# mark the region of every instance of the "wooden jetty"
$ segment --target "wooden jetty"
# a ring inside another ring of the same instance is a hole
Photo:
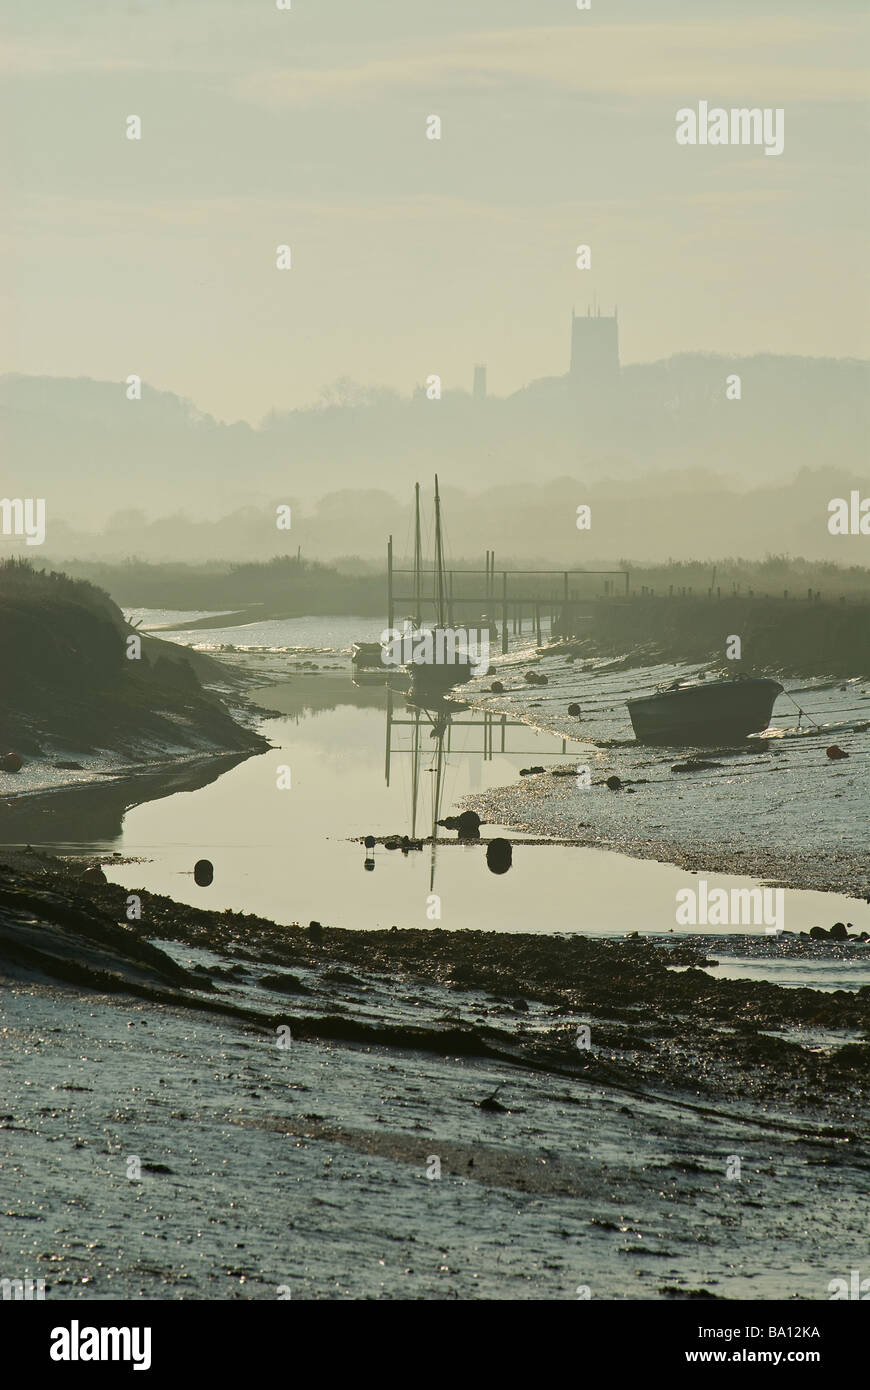
[[[560,625],[603,597],[630,598],[630,573],[626,570],[496,570],[495,551],[487,551],[484,569],[444,569],[443,576],[446,592],[447,624],[454,628],[459,610],[471,610],[471,618],[484,613],[492,622],[499,611],[501,619],[501,651],[507,653],[509,631],[522,635],[524,619],[529,617],[539,645],[542,637],[541,616],[549,611],[553,631],[558,620]],[[387,547],[387,600],[389,629],[394,629],[396,615],[412,614],[418,626],[422,623],[425,609],[437,611],[444,597],[437,591],[433,577],[431,593],[426,583],[430,577],[423,567],[403,568],[394,565],[393,539],[390,535]],[[601,576],[604,585],[598,597],[579,593],[578,582]]]

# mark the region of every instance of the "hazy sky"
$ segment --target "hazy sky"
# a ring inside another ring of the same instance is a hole
[[[866,7],[862,0],[595,0],[587,13],[570,0],[294,0],[288,13],[266,0],[4,0],[2,58],[4,149],[2,370],[120,380],[133,372],[229,421],[312,402],[339,375],[408,390],[434,372],[449,386],[470,387],[473,362],[484,360],[496,395],[567,368],[570,307],[619,302],[623,361],[644,361],[691,349],[867,357],[870,298],[865,270],[868,210]],[[777,159],[757,148],[677,146],[675,111],[699,102],[785,108],[785,152]],[[575,269],[577,243],[592,245],[593,271]],[[292,247],[293,269],[276,270],[276,246]],[[442,141],[426,140],[428,115],[442,117]],[[124,136],[130,114],[142,117],[142,140]]]

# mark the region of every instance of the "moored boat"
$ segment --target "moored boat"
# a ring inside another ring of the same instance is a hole
[[[385,675],[388,671],[388,666],[383,660],[384,648],[381,642],[371,642],[357,641],[352,644],[351,659],[353,665],[358,668],[370,671],[382,669]]]
[[[455,661],[451,663],[439,664],[434,663],[418,664],[410,664],[407,669],[411,677],[411,693],[415,698],[422,699],[428,696],[443,696],[455,686],[467,682],[471,675],[471,664],[467,661]]]
[[[635,735],[639,742],[678,745],[687,744],[707,744],[742,738],[767,728],[776,698],[784,688],[779,682],[766,678],[742,676],[734,679],[689,682],[677,681],[651,695],[628,701],[628,708]]]
[[[448,627],[449,607],[446,588],[439,484],[436,474],[434,494],[435,532],[434,589],[435,623],[430,627],[422,627],[418,620],[416,633],[410,635],[422,640],[405,668],[410,676],[412,698],[419,703],[442,698],[454,687],[470,680],[473,668],[468,649],[468,632]],[[420,541],[419,486],[415,490],[416,501],[415,552],[415,593],[421,594],[422,561]]]
[[[353,643],[351,651],[352,673],[353,683],[358,686],[388,683],[395,687],[406,688],[409,684],[409,678],[406,672],[400,669],[389,658],[389,653],[383,643],[358,641]]]

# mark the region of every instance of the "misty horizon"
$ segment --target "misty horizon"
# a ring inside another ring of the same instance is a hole
[[[225,426],[244,425],[253,430],[262,430],[275,418],[288,414],[305,414],[336,408],[377,404],[379,400],[393,399],[404,402],[418,399],[426,393],[426,377],[403,383],[383,381],[366,382],[351,375],[346,374],[324,380],[310,400],[292,402],[276,400],[259,415],[229,417],[205,408],[196,400],[169,386],[159,386],[140,376],[142,395],[176,401],[197,416]],[[682,359],[728,363],[773,359],[789,362],[826,363],[870,367],[870,356],[831,354],[784,353],[761,349],[748,354],[700,347],[678,349],[666,357],[638,360],[624,360],[620,349],[620,376],[634,368],[657,368]],[[474,397],[476,372],[482,367],[485,375],[485,400],[507,401],[540,384],[570,380],[570,368],[550,374],[532,375],[509,389],[499,390],[490,373],[484,356],[473,367],[466,381],[458,381],[451,373],[439,374],[442,396]],[[78,373],[57,375],[10,370],[0,372],[0,382],[53,382],[70,384],[83,382],[97,386],[110,386],[126,393],[129,378],[100,378]],[[566,334],[566,352],[570,354],[570,329]]]
[[[622,0],[581,12],[563,0],[444,0],[435,10],[375,0],[362,12],[349,0],[277,14],[273,4],[240,7],[229,0],[193,0],[154,12],[146,25],[87,0],[72,17],[58,0],[7,20],[4,72],[11,141],[2,170],[10,208],[3,289],[8,330],[0,347],[0,371],[121,381],[132,371],[158,389],[175,391],[217,419],[254,420],[287,402],[310,406],[326,382],[354,376],[364,383],[419,381],[440,370],[449,385],[471,383],[474,363],[487,361],[491,386],[501,395],[564,370],[569,306],[620,304],[622,363],[656,362],[718,341],[725,354],[870,357],[870,305],[862,236],[868,210],[862,125],[867,86],[860,59],[866,30],[851,0],[754,2],[694,4],[690,20],[679,0]],[[702,98],[731,107],[784,108],[789,137],[775,160],[760,147],[684,148],[675,140],[675,116]],[[279,270],[275,253],[286,244],[292,264]]]

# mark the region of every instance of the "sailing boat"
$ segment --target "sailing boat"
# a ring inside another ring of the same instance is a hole
[[[415,552],[415,589],[417,630],[413,632],[414,655],[406,667],[411,676],[410,698],[425,705],[427,699],[439,700],[454,686],[466,682],[471,674],[472,667],[466,642],[457,641],[459,634],[448,623],[448,619],[440,496],[438,478],[436,474],[434,492],[435,524],[434,589],[435,624],[432,628],[420,627],[422,563],[420,548],[419,484],[415,489],[416,507]]]

